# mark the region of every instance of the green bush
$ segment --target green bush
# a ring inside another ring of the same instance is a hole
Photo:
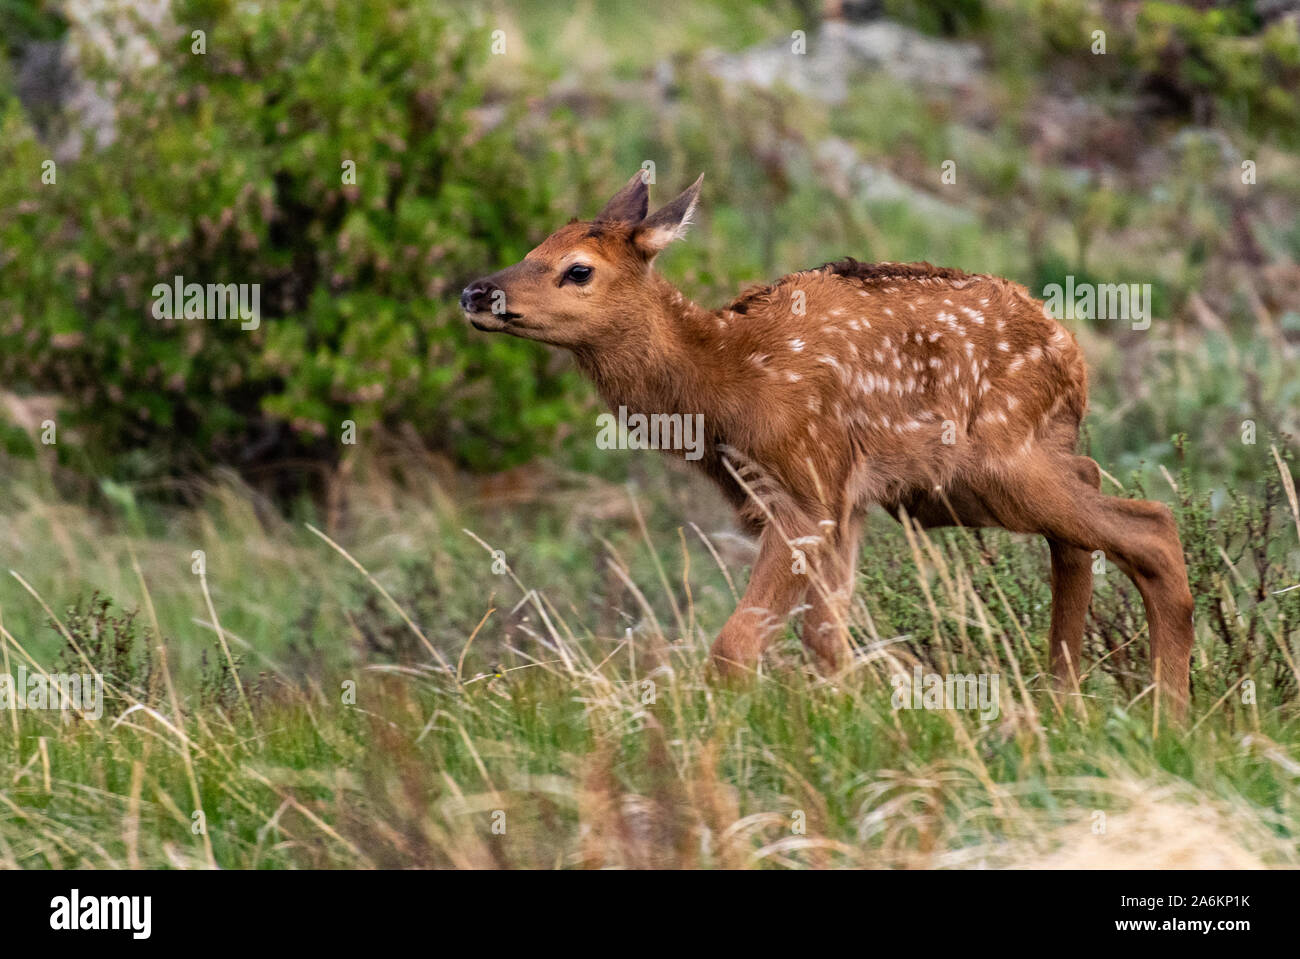
[[[1300,123],[1300,101],[1293,92],[1300,81],[1300,32],[1294,19],[1286,16],[1267,23],[1257,15],[1253,3],[1231,0],[1210,5],[1144,0],[1120,17],[1112,5],[1090,3],[1085,0],[1008,0],[997,6],[992,29],[985,36],[996,52],[995,61],[1008,68],[1014,60],[1037,75],[1054,71],[1068,77],[1077,90],[1108,91],[1115,106],[1129,99],[1144,113],[1164,115],[1182,122],[1214,126],[1294,148]],[[1104,33],[1105,55],[1094,51],[1095,31]]]
[[[1143,3],[1134,34],[1138,64],[1148,77],[1193,104],[1202,100],[1213,103],[1217,113],[1232,119],[1256,135],[1275,134],[1283,144],[1294,145],[1296,129],[1300,124],[1300,102],[1294,94],[1300,79],[1300,33],[1293,19],[1286,18],[1261,29],[1247,4],[1233,4],[1201,11],[1170,2]],[[1202,123],[1209,118],[1193,116]]]
[[[520,257],[555,225],[551,185],[569,126],[562,118],[546,124],[547,139],[529,139],[530,125],[481,110],[481,78],[490,67],[489,37],[413,2],[378,4],[331,0],[261,5],[192,1],[173,4],[173,23],[144,34],[160,53],[156,66],[91,64],[90,75],[113,79],[116,142],[58,166],[56,183],[42,183],[42,163],[49,158],[0,70],[0,376],[8,389],[58,392],[67,404],[60,418],[60,455],[71,445],[124,480],[204,466],[216,460],[251,467],[272,457],[335,459],[346,419],[360,432],[412,423],[425,442],[476,468],[503,466],[530,458],[567,414],[574,382],[549,372],[545,349],[468,330],[455,302],[463,282]],[[239,320],[154,318],[154,287],[178,275],[198,284],[259,284],[261,327],[243,330]],[[203,30],[206,52],[195,53],[194,30]],[[345,183],[346,162],[355,163],[355,184]]]

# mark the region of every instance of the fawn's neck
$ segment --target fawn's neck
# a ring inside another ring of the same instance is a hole
[[[623,319],[621,333],[600,344],[574,349],[576,360],[612,409],[625,405],[631,412],[700,413],[715,424],[731,405],[720,366],[719,332],[715,315],[689,300],[664,278],[651,273],[652,294],[641,300]]]

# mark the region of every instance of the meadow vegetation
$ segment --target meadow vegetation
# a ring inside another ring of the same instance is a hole
[[[1267,22],[1246,3],[1198,13],[1170,4],[1018,0],[882,5],[896,21],[939,42],[977,44],[982,65],[960,91],[906,82],[880,68],[858,67],[837,103],[788,88],[736,87],[710,64],[807,29],[816,43],[816,4],[624,4],[586,15],[550,4],[183,3],[156,37],[159,65],[119,77],[117,141],[59,162],[57,185],[39,175],[61,121],[20,102],[15,50],[0,59],[0,670],[101,671],[108,687],[103,719],[25,710],[0,711],[0,867],[719,867],[1300,866],[1300,510],[1295,489],[1300,319],[1300,149],[1294,85],[1300,64],[1294,21]],[[716,305],[743,285],[835,258],[920,260],[1009,276],[1036,292],[1061,280],[1152,283],[1157,308],[1149,330],[1085,319],[1071,324],[1092,364],[1092,399],[1081,447],[1104,467],[1107,492],[1168,501],[1178,517],[1197,606],[1190,720],[1171,727],[1152,691],[1141,602],[1113,564],[1098,576],[1076,691],[1055,696],[1047,678],[1048,554],[1042,541],[988,530],[921,533],[879,513],[870,520],[852,614],[855,666],[835,682],[817,675],[790,626],[749,688],[723,689],[706,678],[706,648],[734,606],[753,554],[714,492],[658,454],[596,449],[597,400],[564,360],[532,344],[476,335],[460,318],[454,294],[466,280],[514,260],[571,215],[584,215],[651,157],[661,200],[705,172],[700,223],[658,266],[697,301]],[[261,329],[154,320],[148,291],[176,274],[264,284]],[[999,676],[999,712],[895,709],[891,676],[914,669]],[[33,5],[0,5],[5,36],[44,41],[81,29]],[[189,25],[205,26],[209,53],[191,56]],[[488,54],[493,29],[506,30],[509,55]],[[1088,52],[1099,25],[1111,44],[1104,60]],[[339,182],[345,159],[356,160],[357,184]],[[957,160],[956,184],[938,179],[947,158]]]

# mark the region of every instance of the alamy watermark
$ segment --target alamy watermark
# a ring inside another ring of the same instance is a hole
[[[924,673],[919,665],[910,673],[896,673],[891,678],[891,684],[894,688],[890,705],[895,709],[961,709],[978,710],[983,721],[995,720],[1000,714],[999,685],[999,674],[950,674]]]
[[[151,915],[152,897],[147,895],[119,896],[106,896],[82,895],[79,889],[73,888],[68,896],[58,896],[51,899],[50,929],[57,931],[129,931],[136,940],[150,939],[151,934]]]
[[[1048,309],[1055,318],[1063,320],[1086,319],[1106,319],[1130,321],[1133,330],[1142,331],[1151,327],[1152,284],[1125,283],[1113,284],[1076,283],[1073,275],[1067,275],[1064,286],[1055,282],[1044,287],[1043,295]]]
[[[66,674],[28,673],[26,667],[20,665],[14,674],[0,672],[0,709],[23,710],[66,710],[77,711],[86,719],[98,720],[104,714],[103,677],[100,673]]]
[[[619,406],[617,416],[607,412],[596,417],[598,426],[597,447],[601,449],[662,450],[686,450],[686,460],[700,460],[704,451],[704,418],[702,413],[688,414],[673,413],[629,414],[625,406]]]
[[[154,300],[152,312],[155,319],[194,319],[225,320],[239,318],[241,329],[248,331],[255,330],[260,326],[260,284],[236,283],[186,283],[182,275],[176,275],[171,283],[158,283],[151,290]]]

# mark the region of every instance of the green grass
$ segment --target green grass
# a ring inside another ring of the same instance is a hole
[[[910,543],[899,525],[880,515],[872,520],[852,617],[859,661],[849,675],[830,683],[805,664],[792,629],[775,644],[755,685],[738,690],[713,686],[704,671],[707,646],[734,604],[730,582],[743,587],[743,550],[706,524],[722,515],[692,481],[647,457],[640,495],[592,480],[578,489],[537,483],[531,509],[454,508],[467,491],[388,481],[389,463],[359,474],[329,543],[306,526],[257,509],[254,494],[232,481],[211,488],[201,508],[104,517],[102,509],[9,492],[0,533],[8,562],[32,589],[7,576],[0,593],[7,663],[75,670],[83,653],[105,672],[111,692],[98,722],[27,710],[0,716],[0,865],[12,867],[722,866],[726,867],[1124,865],[1300,865],[1296,677],[1300,591],[1291,591],[1297,518],[1275,478],[1216,511],[1188,473],[1174,495],[1199,601],[1191,721],[1180,729],[1156,717],[1139,603],[1113,567],[1097,582],[1079,696],[1053,697],[1043,676],[1048,609],[1045,550],[1035,539],[957,530]],[[892,709],[890,675],[918,664],[939,671],[998,675],[1001,715],[984,722],[975,711]],[[219,638],[190,555],[202,548]],[[486,546],[504,551],[509,567],[496,574]],[[235,685],[220,638],[240,668]]]

